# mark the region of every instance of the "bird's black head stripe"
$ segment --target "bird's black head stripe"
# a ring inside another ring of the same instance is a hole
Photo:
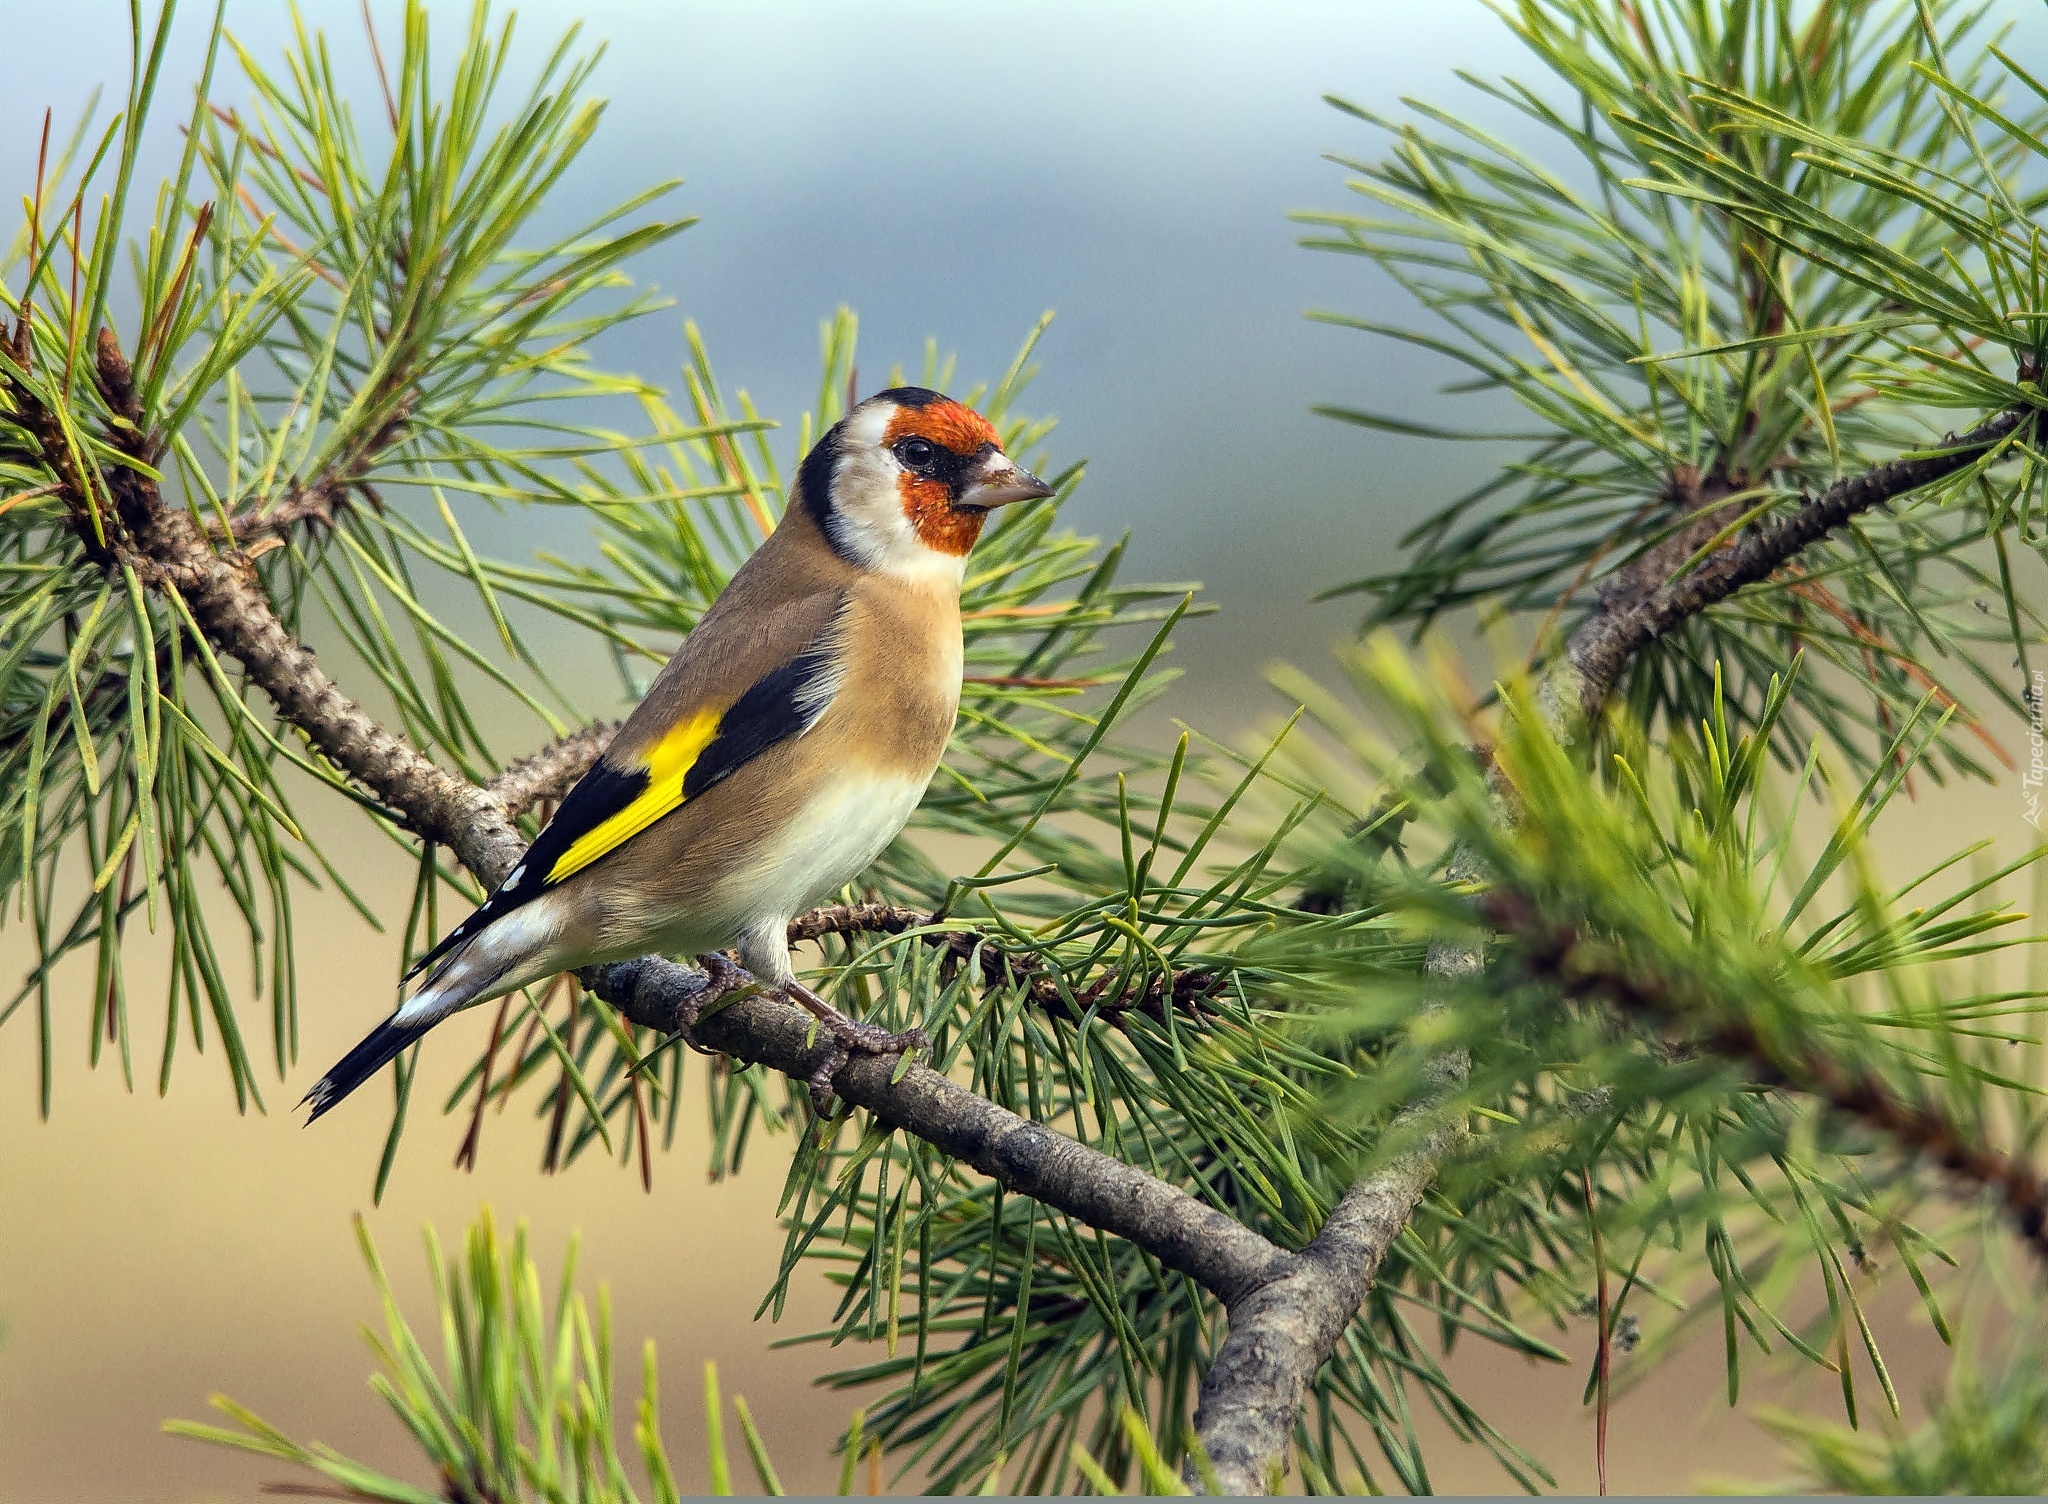
[[[923,408],[946,399],[942,393],[926,388],[914,386],[901,386],[886,389],[875,394],[868,400],[879,401],[888,401],[902,407]]]
[[[835,549],[843,553],[833,502],[833,472],[841,452],[842,425],[834,425],[811,449],[800,464],[798,475],[798,488],[801,500]]]

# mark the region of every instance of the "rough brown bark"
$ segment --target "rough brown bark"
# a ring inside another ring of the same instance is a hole
[[[1387,1254],[1448,1156],[1464,1136],[1460,1123],[1439,1110],[1438,1100],[1463,1082],[1469,1063],[1460,1051],[1434,1062],[1432,1082],[1422,1101],[1398,1114],[1390,1131],[1415,1142],[1401,1154],[1351,1185],[1307,1247],[1274,1265],[1269,1276],[1228,1307],[1230,1331],[1201,1383],[1193,1424],[1217,1483],[1226,1495],[1264,1495],[1283,1460],[1310,1384],[1362,1306]],[[1199,1469],[1190,1465],[1186,1482],[1199,1483]]]
[[[2035,419],[2035,408],[2004,410],[1960,436],[1951,435],[1925,453],[1888,462],[1843,479],[1781,516],[1766,519],[1714,552],[1688,573],[1661,580],[1656,588],[1607,601],[1572,633],[1563,657],[1580,679],[1583,710],[1594,715],[1629,659],[1655,640],[1747,585],[1764,580],[1803,551],[1859,515],[1964,470]]]
[[[507,872],[526,844],[499,801],[488,792],[443,769],[375,721],[322,670],[312,652],[282,625],[264,596],[254,571],[231,554],[215,554],[185,512],[160,509],[135,535],[135,544],[155,567],[150,583],[179,597],[210,644],[234,658],[277,709],[326,759],[381,802],[400,823],[424,839],[447,847],[475,874]]]
[[[1228,1495],[1263,1495],[1280,1474],[1308,1388],[1360,1309],[1389,1250],[1434,1180],[1438,1167],[1464,1138],[1462,1117],[1445,1111],[1444,1101],[1464,1084],[1470,1058],[1460,1049],[1433,1060],[1420,1099],[1396,1115],[1389,1132],[1409,1143],[1402,1153],[1353,1182],[1307,1247],[1237,1303],[1228,1305],[1229,1330],[1199,1388],[1193,1429],[1219,1488]],[[1448,980],[1471,975],[1485,965],[1479,951],[1436,941],[1424,957],[1426,974]],[[1461,880],[1476,875],[1476,868],[1462,851],[1453,855],[1450,875]],[[1191,1457],[1182,1474],[1192,1488],[1205,1483]]]

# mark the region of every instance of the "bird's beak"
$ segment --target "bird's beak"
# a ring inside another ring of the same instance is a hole
[[[1016,464],[998,450],[992,450],[970,470],[956,504],[959,508],[982,511],[1013,502],[1051,497],[1055,489]]]

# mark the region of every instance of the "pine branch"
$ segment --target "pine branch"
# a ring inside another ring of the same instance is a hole
[[[1027,1195],[1086,1224],[1123,1237],[1231,1304],[1247,1290],[1270,1283],[1272,1269],[1288,1264],[1291,1257],[1234,1218],[1145,1173],[1037,1123],[1028,1121],[920,1064],[901,1071],[893,1059],[862,1055],[843,1066],[832,1083],[835,1094],[975,1167],[1009,1190]],[[699,1045],[806,1081],[831,1048],[806,1014],[757,992],[715,1009],[688,1031]],[[681,1032],[688,1002],[708,984],[704,974],[655,957],[591,969],[586,983],[632,1022],[671,1034]]]
[[[1424,1098],[1398,1114],[1389,1132],[1418,1136],[1415,1146],[1352,1185],[1310,1245],[1230,1308],[1230,1331],[1202,1383],[1194,1430],[1225,1493],[1263,1493],[1286,1453],[1308,1387],[1364,1301],[1379,1267],[1461,1135],[1455,1123],[1439,1117],[1438,1103],[1462,1087],[1470,1065],[1461,1052],[1434,1061]],[[2032,421],[2033,408],[2001,411],[1933,453],[1904,457],[1842,479],[1786,516],[1757,526],[1681,573],[1693,550],[1667,550],[1662,574],[1639,572],[1575,629],[1543,689],[1543,706],[1555,734],[1568,743],[1573,723],[1592,719],[1635,654],[1746,585],[1762,581],[1855,516],[1975,465]],[[1964,1142],[1864,1080],[1831,1078],[1827,1062],[1808,1062],[1804,1076],[1826,1100],[1832,1085],[1865,1116],[1894,1125],[1894,1137],[1925,1150],[1953,1170],[2001,1186],[2028,1239],[2040,1238],[2043,1191],[2030,1167],[2007,1165],[2013,1179],[1972,1157]],[[1473,973],[1486,964],[1480,951],[1436,943],[1424,963],[1427,975],[1448,980]],[[1451,859],[1452,880],[1482,876],[1463,849]],[[1735,1058],[1754,1059],[1743,1040]],[[1191,1461],[1183,1480],[1200,1482]]]
[[[818,939],[829,934],[867,933],[896,934],[931,923],[931,917],[907,906],[872,903],[831,905],[816,909],[791,921],[787,935],[791,944]]]
[[[1280,1475],[1308,1388],[1359,1311],[1386,1256],[1449,1155],[1464,1138],[1462,1122],[1440,1110],[1443,1100],[1464,1085],[1470,1058],[1460,1049],[1431,1061],[1421,1098],[1398,1113],[1387,1131],[1394,1140],[1414,1139],[1410,1147],[1352,1184],[1308,1245],[1229,1309],[1230,1329],[1200,1386],[1193,1429],[1221,1492],[1230,1495],[1263,1495]],[[1486,964],[1480,951],[1437,941],[1426,952],[1425,973],[1445,980],[1472,975]],[[1194,1487],[1205,1483],[1192,1456],[1183,1470],[1183,1481]],[[1452,859],[1454,876],[1470,865],[1462,850]]]
[[[148,585],[183,602],[195,627],[215,649],[238,661],[283,717],[413,835],[446,846],[487,889],[500,883],[525,851],[506,800],[437,766],[348,697],[276,616],[242,554],[215,552],[188,514],[165,507],[153,479],[134,465],[106,465],[119,525],[102,551],[135,568]],[[859,1058],[843,1066],[833,1082],[836,1094],[982,1170],[1003,1185],[1138,1245],[1169,1268],[1188,1274],[1228,1304],[1286,1257],[1261,1235],[1175,1187],[1012,1113],[923,1066]],[[814,1021],[798,1009],[756,992],[717,1009],[688,1033],[708,1048],[808,1080],[830,1046],[814,1038]],[[659,957],[592,969],[585,982],[633,1023],[681,1034],[686,1002],[708,985],[704,974]],[[605,730],[592,726],[501,774],[509,799],[538,799],[565,785],[579,760],[594,760]],[[101,389],[127,426],[108,436],[119,453],[138,460],[149,446],[130,396],[127,365],[110,331],[98,340]],[[792,940],[865,929],[898,932],[925,921],[913,912],[881,904],[823,909],[792,922]],[[75,523],[90,547],[92,507],[83,474],[67,466],[57,472]],[[939,942],[972,949],[982,937],[942,931]],[[15,392],[32,421],[40,411],[31,393]]]
[[[115,419],[105,437],[112,452],[137,463],[109,463],[101,472],[113,503],[111,517],[100,513],[93,485],[75,458],[60,418],[32,388],[16,380],[6,384],[24,426],[37,438],[42,462],[51,470],[75,530],[88,552],[110,566],[132,566],[143,583],[173,599],[214,647],[234,657],[289,721],[331,762],[424,839],[449,846],[472,872],[492,866],[507,872],[524,844],[495,797],[440,768],[376,722],[319,667],[312,652],[283,626],[259,588],[251,559],[237,548],[217,551],[190,513],[168,507],[148,469],[163,445],[143,429],[130,366],[110,328],[99,330],[95,347],[95,380]]]
[[[1688,573],[1663,575],[1651,589],[1641,585],[1606,598],[1572,633],[1563,655],[1566,668],[1577,677],[1582,713],[1594,716],[1633,655],[1743,587],[1766,579],[1805,550],[1861,514],[1947,478],[1975,464],[2034,424],[2037,409],[2015,407],[1999,412],[1962,435],[1945,437],[1939,449],[1896,459],[1840,480],[1786,515],[1763,522],[1714,552]]]
[[[1641,969],[1573,925],[1545,921],[1525,895],[1496,889],[1481,901],[1487,922],[1517,942],[1517,960],[1530,976],[1555,982],[1567,997],[1598,997],[1625,1011],[1691,1028],[1695,1048],[1745,1065],[1759,1081],[1800,1091],[1873,1128],[1905,1154],[1922,1154],[1969,1187],[1995,1191],[2017,1232],[2037,1256],[2048,1264],[2048,1187],[2033,1164],[1990,1147],[1933,1102],[1909,1100],[1890,1082],[1869,1068],[1837,1059],[1822,1050],[1771,1037],[1747,1019],[1717,1005],[1684,980]]]
[[[165,506],[155,481],[139,468],[118,464],[106,470],[124,535],[110,540],[113,556],[136,566],[144,582],[177,599],[211,645],[235,658],[278,709],[330,762],[377,799],[423,839],[448,846],[473,873],[495,867],[494,883],[515,861],[525,845],[500,804],[485,791],[442,769],[376,722],[319,667],[312,651],[285,628],[264,597],[248,558],[237,550],[216,553],[189,513]],[[157,447],[142,434],[128,364],[111,331],[103,328],[97,339],[96,366],[102,393],[126,426],[109,433],[109,440],[138,459]],[[25,410],[53,421],[29,393],[16,392]],[[88,492],[73,498],[74,519],[85,510]],[[64,482],[82,488],[82,478]]]
[[[945,953],[950,963],[959,964],[977,960],[985,984],[1002,988],[1026,981],[1028,1002],[1043,1012],[1078,1023],[1091,1014],[1114,1027],[1136,1012],[1162,1021],[1169,1009],[1185,1016],[1214,1011],[1209,1000],[1224,984],[1217,972],[1196,968],[1173,972],[1171,979],[1153,975],[1139,988],[1109,994],[1110,973],[1077,990],[1070,1001],[1049,969],[1027,956],[1017,954],[977,931],[938,928],[939,917],[900,906],[869,903],[823,907],[790,921],[787,938],[793,944],[831,934],[862,933],[900,934],[922,928],[921,940]]]
[[[1438,1167],[1464,1137],[1460,1123],[1439,1111],[1439,1100],[1462,1084],[1470,1065],[1462,1050],[1433,1061],[1425,1097],[1397,1115],[1387,1131],[1399,1140],[1414,1136],[1414,1145],[1350,1186],[1307,1247],[1275,1264],[1266,1279],[1229,1307],[1230,1329],[1201,1383],[1193,1426],[1214,1477],[1224,1495],[1268,1494],[1301,1417],[1306,1392],[1364,1303],[1387,1253],[1436,1177]],[[1476,954],[1453,947],[1433,946],[1428,970],[1445,976],[1446,968],[1480,964]],[[1203,1480],[1192,1458],[1182,1477],[1191,1487]]]

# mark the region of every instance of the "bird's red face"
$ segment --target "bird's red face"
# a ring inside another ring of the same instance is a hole
[[[968,407],[930,390],[894,388],[863,401],[815,447],[798,479],[839,552],[865,566],[906,579],[959,584],[967,555],[978,539],[990,509],[1010,502],[1051,496],[1054,490],[1005,456],[995,427]]]
[[[951,400],[942,399],[923,407],[899,406],[882,439],[901,467],[896,489],[905,515],[922,544],[943,554],[965,556],[977,541],[987,516],[987,505],[961,505],[960,480],[976,462],[992,454],[1001,459],[999,435],[983,416]]]

